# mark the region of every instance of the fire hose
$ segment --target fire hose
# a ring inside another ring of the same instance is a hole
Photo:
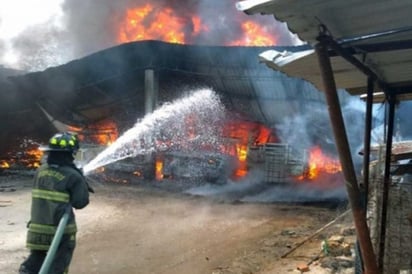
[[[53,261],[65,230],[70,214],[71,210],[71,206],[67,206],[67,207],[62,217],[59,222],[56,232],[54,236],[51,244],[44,261],[39,272],[39,274],[48,274],[51,264]]]

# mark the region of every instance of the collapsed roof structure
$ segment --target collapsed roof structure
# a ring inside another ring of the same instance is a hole
[[[43,71],[35,72],[9,77],[1,82],[2,98],[0,102],[0,115],[3,121],[1,125],[3,129],[0,137],[7,148],[14,137],[27,135],[44,139],[56,130],[53,125],[58,121],[67,125],[84,127],[107,118],[116,118],[120,129],[128,128],[144,115],[151,110],[145,103],[145,94],[148,88],[148,72],[152,72],[152,88],[158,94],[154,104],[160,105],[180,97],[194,89],[207,87],[216,90],[227,108],[243,119],[253,121],[272,126],[288,115],[307,112],[325,104],[324,96],[312,85],[307,82],[289,78],[282,73],[269,70],[256,59],[257,53],[270,49],[266,47],[195,46],[174,44],[157,41],[143,41],[123,44],[56,67],[51,67]],[[285,50],[286,46],[278,49]]]

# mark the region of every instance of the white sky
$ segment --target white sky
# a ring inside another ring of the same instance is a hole
[[[6,46],[5,52],[0,52],[0,60],[7,64],[12,64],[18,61],[18,58],[11,48],[10,40],[16,37],[28,27],[40,24],[43,24],[49,21],[53,24],[58,24],[62,14],[61,5],[64,0],[0,0],[0,39]]]
[[[60,6],[63,1],[61,0],[0,0],[0,39],[9,39],[15,37],[26,28],[33,25],[45,23],[50,19],[54,17],[58,18],[62,13]]]

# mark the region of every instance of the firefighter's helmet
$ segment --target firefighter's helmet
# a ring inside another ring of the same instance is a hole
[[[78,151],[79,147],[79,143],[77,135],[73,133],[69,132],[65,132],[61,133],[58,133],[52,136],[49,141],[47,146],[43,147],[40,147],[40,150],[45,151],[64,151],[72,153],[76,153]]]

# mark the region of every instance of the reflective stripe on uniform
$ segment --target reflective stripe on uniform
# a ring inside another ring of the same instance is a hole
[[[56,227],[48,225],[35,224],[31,223],[29,226],[29,228],[26,241],[26,245],[29,249],[34,250],[48,250],[55,236],[55,234],[51,232],[56,231]],[[76,226],[75,224],[69,224],[64,233],[66,241],[70,241],[73,245],[75,244]]]
[[[51,245],[44,245],[38,244],[28,243],[27,242],[26,247],[33,250],[48,250],[50,246]]]
[[[56,226],[39,224],[34,223],[30,223],[29,226],[29,232],[36,233],[44,234],[48,234],[52,235],[56,233],[57,228]],[[64,233],[67,234],[72,234],[77,232],[77,229],[76,224],[67,224]]]
[[[69,202],[70,198],[70,195],[66,193],[54,191],[38,189],[33,189],[32,192],[32,197],[35,198],[49,200],[57,202]]]

